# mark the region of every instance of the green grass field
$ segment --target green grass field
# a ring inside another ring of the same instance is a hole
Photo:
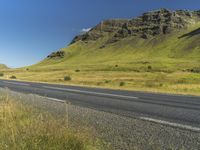
[[[200,46],[199,44],[200,34],[189,36],[187,34],[192,32],[200,27],[200,23],[196,22],[186,29],[175,31],[171,34],[161,35],[147,39],[144,39],[136,37],[131,37],[123,39],[115,43],[106,45],[104,48],[100,47],[114,34],[110,33],[104,33],[104,36],[96,41],[90,41],[86,43],[81,41],[79,41],[62,49],[65,53],[65,58],[48,58],[35,65],[17,69],[7,69],[0,71],[4,73],[4,78],[8,78],[13,75],[22,80],[45,82],[64,84],[71,84],[89,86],[94,86],[110,88],[157,92],[187,94],[200,95]],[[70,76],[72,80],[64,81],[64,76]]]

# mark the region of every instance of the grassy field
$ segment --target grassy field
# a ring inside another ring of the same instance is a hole
[[[101,149],[99,140],[95,140],[91,135],[83,130],[67,128],[65,119],[57,118],[53,115],[47,111],[43,110],[39,110],[32,106],[21,102],[17,100],[4,93],[0,93],[0,131],[1,129],[0,136],[0,149],[5,150],[19,150],[17,149],[24,150],[60,150],[64,149],[69,150],[97,150]]]
[[[161,72],[143,72],[143,73],[131,71],[132,72],[114,71],[86,71],[76,72],[72,70],[60,70],[62,71],[41,72],[43,71],[37,72],[21,72],[23,71],[17,72],[7,72],[8,76],[15,75],[19,79],[29,81],[47,82],[52,83],[72,85],[91,86],[96,87],[100,87],[118,89],[130,90],[141,91],[158,92],[165,93],[188,94],[195,95],[200,95],[200,75],[196,73],[180,72],[167,73]],[[72,80],[68,81],[64,81],[64,76],[70,76]]]
[[[185,36],[188,35],[200,27],[200,23],[198,22],[193,24],[188,28],[165,35],[160,35],[147,39],[143,39],[136,37],[131,37],[123,39],[115,43],[106,45],[103,49],[101,46],[112,36],[112,33],[107,33],[101,38],[96,41],[83,42],[79,41],[62,49],[65,53],[65,58],[48,58],[35,65],[17,69],[5,69],[0,71],[4,73],[3,78],[9,78],[14,75],[18,79],[30,81],[48,82],[52,83],[80,85],[122,89],[157,92],[172,93],[185,94],[200,95],[200,46],[199,44],[200,34],[189,36]],[[64,81],[65,77],[69,77],[72,78]]]

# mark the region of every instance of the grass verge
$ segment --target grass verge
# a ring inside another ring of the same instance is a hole
[[[188,95],[195,95],[200,96],[200,73],[183,72],[179,71],[170,73],[162,72],[138,72],[132,71],[128,72],[120,71],[93,71],[83,70],[77,73],[69,69],[70,70],[47,71],[25,71],[21,70],[17,71],[18,70],[4,72],[5,76],[0,78],[9,79],[5,77],[10,75],[15,74],[18,80],[30,81],[37,82],[41,82],[57,84],[74,85],[84,86],[97,87],[126,90],[139,91],[143,91],[157,93],[181,94]],[[66,74],[71,76],[71,80],[64,80]]]
[[[86,133],[84,130],[74,129],[68,128],[66,124],[66,120],[61,118],[57,118],[53,115],[44,110],[45,111],[38,110],[32,106],[19,101],[13,100],[15,99],[6,94],[2,93],[1,92],[0,101],[0,149],[9,150],[11,149],[16,150],[18,149],[23,150],[42,150],[46,149],[51,150],[63,150],[61,149],[70,150],[97,150],[102,149],[101,147],[100,140],[95,140],[90,133]]]

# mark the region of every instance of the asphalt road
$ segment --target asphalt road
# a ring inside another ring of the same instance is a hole
[[[126,91],[95,88],[61,85],[38,83],[26,82],[6,80],[0,80],[0,87],[5,88],[9,88],[10,90],[24,93],[35,94],[49,98],[49,100],[66,100],[75,105],[91,108],[102,111],[113,113],[118,115],[122,115],[128,117],[135,118],[169,126],[176,128],[180,128],[184,130],[189,130],[195,132],[200,132],[200,97],[192,96],[173,95],[165,94],[159,94],[139,92]]]

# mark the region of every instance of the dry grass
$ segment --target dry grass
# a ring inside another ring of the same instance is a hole
[[[170,73],[162,72],[140,72],[130,71],[126,72],[122,71],[86,71],[82,70],[81,72],[76,72],[73,70],[59,70],[57,71],[47,71],[49,72],[43,71],[12,71],[4,72],[5,75],[4,78],[8,77],[14,74],[17,78],[17,79],[29,81],[47,82],[52,83],[63,84],[80,85],[85,86],[102,87],[106,88],[119,89],[139,91],[157,92],[164,93],[182,94],[193,95],[200,95],[200,74],[196,73],[192,73],[184,72],[179,71]],[[69,76],[73,79],[69,81],[64,81],[64,76]],[[124,85],[120,86],[123,81]]]
[[[66,126],[66,120],[61,118],[56,118],[51,114],[45,111],[38,110],[32,106],[27,105],[23,103],[14,100],[7,95],[1,93],[0,100],[0,149],[5,150],[38,150],[63,150],[61,149],[70,150],[96,150],[101,149],[99,140],[95,140],[90,134],[85,132],[82,130],[75,129],[71,129]]]

